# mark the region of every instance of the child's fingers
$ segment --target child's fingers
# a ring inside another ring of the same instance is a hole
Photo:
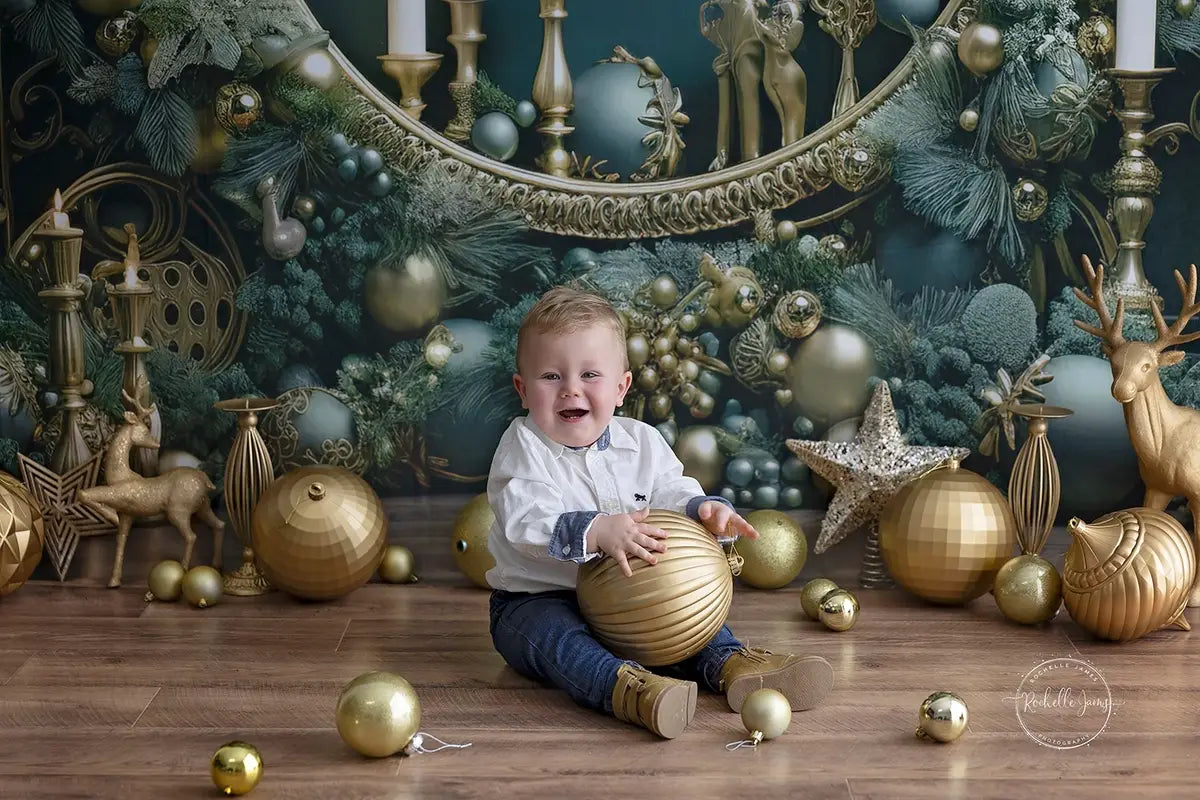
[[[644,534],[639,534],[640,538],[635,540],[637,544],[642,546],[651,551],[666,552],[667,548],[666,542]]]
[[[623,552],[618,552],[613,556],[619,565],[623,573],[627,577],[632,577],[632,569],[629,564],[626,554]]]
[[[642,524],[637,526],[636,531],[641,534],[659,539],[664,539],[669,538],[669,534],[661,529],[650,525]]]
[[[646,518],[650,511],[649,506],[642,508],[629,513],[630,518],[636,522],[640,522]]]
[[[643,547],[637,544],[631,543],[631,547],[630,552],[650,565],[655,565],[657,562],[657,557]]]

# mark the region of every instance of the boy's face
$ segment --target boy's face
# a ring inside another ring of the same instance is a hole
[[[632,376],[625,368],[624,344],[609,325],[597,324],[568,334],[535,332],[528,336],[521,353],[521,371],[513,379],[523,405],[539,428],[559,444],[575,447],[587,446],[599,439],[630,387]]]

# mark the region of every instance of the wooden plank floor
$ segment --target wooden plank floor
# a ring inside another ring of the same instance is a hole
[[[1038,630],[1007,624],[988,595],[963,608],[930,607],[897,591],[857,591],[863,609],[856,629],[836,634],[802,618],[797,594],[802,581],[823,574],[852,587],[862,540],[849,540],[810,562],[791,588],[761,592],[739,586],[729,622],[745,642],[777,649],[820,653],[836,667],[836,690],[822,708],[795,714],[788,733],[753,750],[726,751],[724,745],[744,736],[739,720],[716,696],[702,694],[696,720],[681,738],[668,742],[588,710],[513,673],[493,650],[487,630],[487,592],[471,587],[455,569],[449,547],[451,521],[466,497],[388,500],[391,538],[417,553],[421,583],[401,586],[372,583],[339,601],[304,604],[277,593],[258,598],[231,598],[211,609],[143,602],[144,576],[152,562],[179,554],[178,537],[168,529],[136,529],[131,538],[125,588],[104,589],[113,547],[111,538],[82,541],[70,582],[41,578],[0,601],[0,796],[18,798],[184,798],[216,796],[207,773],[208,758],[223,741],[239,737],[259,746],[267,766],[254,798],[462,798],[789,797],[850,799],[919,798],[1117,797],[1136,791],[1139,800],[1191,796],[1190,762],[1200,744],[1197,632],[1163,632],[1123,646],[1097,643],[1063,615]],[[417,687],[422,703],[422,730],[473,747],[407,758],[363,759],[343,745],[333,725],[333,706],[342,684],[373,668],[399,671]],[[1058,751],[1038,744],[1022,731],[1011,698],[1025,673],[1043,660],[1061,656],[1088,659],[1105,678],[1118,706],[1104,733],[1086,747]],[[917,708],[929,692],[955,690],[970,704],[971,728],[958,742],[939,746],[913,737]],[[1050,548],[1059,564],[1066,541],[1057,530]],[[230,541],[225,563],[234,564],[237,547]],[[804,525],[815,540],[816,522],[807,514]]]

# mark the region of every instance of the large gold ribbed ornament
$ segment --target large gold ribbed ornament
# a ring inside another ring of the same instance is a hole
[[[788,586],[800,573],[807,559],[807,540],[800,526],[784,512],[764,509],[752,512],[745,518],[759,534],[759,539],[740,538],[736,544],[737,553],[744,559],[739,575],[740,579],[750,586],[761,589],[774,589]]]
[[[33,573],[42,557],[44,538],[44,520],[40,509],[24,485],[14,477],[4,472],[0,472],[0,596],[6,595],[21,587]]]
[[[617,655],[637,661],[646,667],[675,664],[699,652],[722,628],[730,610],[733,593],[733,580],[728,560],[712,534],[682,513],[655,509],[643,521],[668,532],[667,553],[659,554],[656,566],[635,558],[630,559],[633,576],[626,578],[615,560],[609,557],[594,559],[579,567],[577,594],[580,609],[595,636]]]
[[[1064,602],[1071,617],[1082,627],[1100,638],[1118,641],[1130,641],[1169,625],[1190,629],[1183,615],[1196,571],[1196,557],[1187,532],[1178,521],[1167,513],[1147,508],[1135,508],[1110,513],[1089,524],[1075,517],[1067,526],[1073,538],[1065,556],[1062,576]]]
[[[314,465],[293,470],[276,479],[260,496],[252,514],[252,536],[254,549],[260,568],[272,585],[295,596],[314,600],[335,598],[347,594],[367,582],[379,566],[387,540],[387,519],[380,499],[365,480],[341,467]]]
[[[456,565],[475,585],[486,589],[491,588],[484,575],[495,565],[495,561],[487,547],[490,530],[495,520],[495,516],[489,505],[486,493],[481,493],[468,502],[459,513],[454,521],[452,549]]]
[[[1015,518],[1003,494],[983,477],[952,462],[951,466],[937,469],[901,489],[881,513],[879,523],[879,545],[888,570],[899,584],[914,594],[935,603],[958,604],[965,603],[983,594],[992,586],[996,573],[1014,554],[1017,544]]]

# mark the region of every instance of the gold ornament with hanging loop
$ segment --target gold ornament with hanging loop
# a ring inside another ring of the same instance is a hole
[[[790,702],[785,695],[774,689],[762,688],[748,694],[741,710],[741,720],[751,738],[728,743],[725,748],[730,751],[745,747],[756,748],[762,741],[776,738],[786,732],[790,724],[792,714]]]

